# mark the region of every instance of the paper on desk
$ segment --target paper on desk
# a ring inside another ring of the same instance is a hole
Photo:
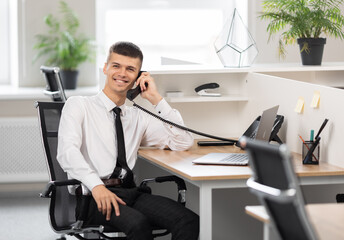
[[[304,99],[303,97],[299,97],[297,103],[296,108],[293,110],[298,113],[302,113],[303,112],[304,104]]]
[[[311,104],[310,108],[311,107],[313,108],[317,108],[319,107],[320,97],[320,92],[318,91],[314,91],[313,98]]]

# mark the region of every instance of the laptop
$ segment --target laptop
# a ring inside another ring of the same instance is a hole
[[[210,153],[203,156],[192,161],[192,162],[196,164],[221,165],[241,165],[243,166],[248,165],[249,158],[247,153]],[[252,133],[249,137],[253,139],[256,139],[268,142],[270,137],[273,126],[277,113],[279,107],[278,105],[264,111],[263,112],[260,121],[259,125]]]

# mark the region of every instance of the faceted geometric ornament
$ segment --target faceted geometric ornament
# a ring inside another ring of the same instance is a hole
[[[255,59],[258,54],[258,50],[255,42],[247,28],[244,24],[242,18],[235,8],[232,18],[227,21],[223,29],[215,41],[214,45],[216,52],[222,63],[226,67],[246,67],[251,66]]]

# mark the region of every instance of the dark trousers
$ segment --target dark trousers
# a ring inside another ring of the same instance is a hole
[[[120,212],[120,216],[116,216],[113,210],[110,221],[106,221],[105,217],[102,213],[98,211],[96,204],[93,198],[90,203],[89,208],[87,224],[95,224],[114,227],[127,235],[127,239],[134,240],[138,239],[140,240],[153,239],[152,234],[152,230],[153,226],[165,229],[171,232],[173,240],[197,240],[199,233],[199,216],[179,203],[168,198],[141,192],[136,188],[129,189],[121,188],[108,188],[128,204],[126,206],[119,205]]]

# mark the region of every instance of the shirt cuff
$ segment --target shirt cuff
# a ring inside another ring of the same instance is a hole
[[[89,174],[89,175],[85,177],[80,181],[90,190],[88,191],[92,191],[93,188],[98,185],[104,185],[104,184],[101,180],[97,174]]]
[[[172,110],[171,106],[167,103],[167,101],[163,98],[156,106],[155,104],[155,109],[159,116],[163,118],[167,116]]]

